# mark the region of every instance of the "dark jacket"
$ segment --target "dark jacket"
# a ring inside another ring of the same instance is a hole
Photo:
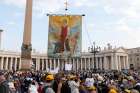
[[[71,93],[71,88],[69,86],[67,81],[62,84],[61,93]]]
[[[0,93],[10,93],[10,90],[7,82],[5,81],[1,83],[0,86]]]

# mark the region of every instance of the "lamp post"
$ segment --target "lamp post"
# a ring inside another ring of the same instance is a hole
[[[99,51],[99,47],[97,45],[97,48],[94,41],[93,44],[91,48],[90,49],[90,53],[93,53],[94,59],[94,70],[96,71],[97,70],[96,63],[96,55]]]

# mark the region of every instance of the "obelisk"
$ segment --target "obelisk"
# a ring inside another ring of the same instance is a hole
[[[3,30],[1,28],[0,30],[0,50],[3,50],[1,49],[2,45],[2,34]]]
[[[21,70],[30,70],[31,68],[31,63],[32,65],[31,61],[32,62],[31,54],[32,48],[31,39],[32,25],[32,0],[26,0],[26,8],[25,19],[24,30],[23,37],[23,41],[21,51]]]

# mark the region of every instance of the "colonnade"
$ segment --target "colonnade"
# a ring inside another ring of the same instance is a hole
[[[52,70],[58,67],[60,71],[65,69],[65,64],[71,64],[72,66],[72,70],[89,70],[97,68],[95,69],[105,70],[103,69],[108,70],[114,70],[129,69],[128,56],[112,55],[105,55],[103,56],[99,56],[93,57],[93,56],[77,58],[62,59],[60,58],[49,58],[49,59],[44,57],[44,58],[37,57],[33,58],[32,57],[33,69],[38,70],[45,70],[52,69]],[[5,57],[0,57],[0,70],[20,70],[21,66],[21,61],[20,57],[9,57],[3,56]],[[94,63],[94,59],[95,57],[95,61]]]

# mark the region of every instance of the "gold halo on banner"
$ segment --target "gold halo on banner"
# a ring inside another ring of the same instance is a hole
[[[64,16],[60,17],[61,19],[60,18],[61,22],[61,24],[62,26],[64,22],[68,23],[66,24],[69,25],[69,21],[70,21],[68,17],[66,16],[62,17]]]

